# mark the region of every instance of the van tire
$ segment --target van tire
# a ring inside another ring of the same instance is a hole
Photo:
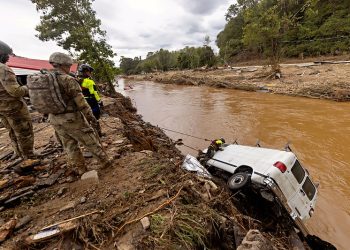
[[[245,172],[240,172],[232,175],[229,179],[227,183],[228,187],[232,190],[238,190],[242,188],[247,185],[250,180],[250,174]]]

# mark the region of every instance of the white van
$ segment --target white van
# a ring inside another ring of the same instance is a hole
[[[225,144],[206,163],[206,168],[214,167],[233,175],[228,180],[228,187],[233,190],[238,190],[251,182],[253,188],[258,189],[263,197],[271,201],[276,199],[287,211],[302,232],[307,235],[308,234],[306,229],[301,221],[310,218],[313,214],[317,197],[317,189],[311,179],[307,170],[303,168],[295,154],[289,150],[279,150],[231,144]]]

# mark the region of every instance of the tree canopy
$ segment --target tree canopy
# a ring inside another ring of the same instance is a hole
[[[212,67],[216,62],[216,57],[211,47],[206,45],[201,46],[203,47],[186,47],[180,50],[176,51],[169,51],[164,49],[154,52],[149,52],[143,61],[140,57],[130,58],[122,57],[120,61],[120,67],[125,74],[138,74],[142,72],[147,73],[155,71],[167,71],[173,69],[192,69],[205,66]]]
[[[68,51],[81,62],[88,63],[95,68],[95,76],[98,80],[110,83],[110,90],[113,91],[112,81],[116,69],[114,65],[113,58],[116,54],[113,52],[112,47],[106,42],[106,31],[101,29],[101,21],[96,17],[96,13],[92,8],[92,0],[65,0],[61,1],[53,0],[31,0],[36,6],[37,11],[40,13],[40,24],[35,28],[39,33],[38,38],[43,41],[47,41],[51,40],[56,41],[59,46]]]
[[[309,56],[313,56],[325,54],[329,54],[350,53],[350,1],[346,0],[238,0],[236,4],[232,4],[229,8],[225,16],[227,23],[224,28],[217,36],[216,42],[220,50],[220,58],[229,63],[243,55],[264,56],[277,61],[280,55],[287,57],[295,57],[300,55]]]

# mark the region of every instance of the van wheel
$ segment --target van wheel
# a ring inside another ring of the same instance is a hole
[[[228,181],[228,187],[232,190],[237,190],[243,188],[250,180],[250,174],[245,172],[240,172],[231,176]]]

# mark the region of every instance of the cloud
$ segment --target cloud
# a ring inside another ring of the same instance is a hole
[[[185,10],[189,10],[191,13],[203,15],[211,14],[213,12],[220,6],[223,4],[227,4],[228,1],[226,0],[190,0],[192,1],[186,0],[179,0],[179,2]]]
[[[102,28],[107,31],[107,42],[112,45],[113,49],[118,55],[115,59],[115,63],[119,64],[120,56],[132,57],[139,56],[145,57],[148,52],[158,50],[162,48],[170,50],[175,50],[180,49],[186,46],[202,46],[205,35],[209,35],[211,39],[211,46],[217,49],[215,45],[216,36],[220,30],[222,30],[225,24],[224,14],[232,1],[228,0],[197,0],[193,1],[183,0],[147,0],[149,1],[137,0],[128,1],[120,0],[99,0],[93,2],[93,7],[102,23]],[[1,27],[2,34],[1,39],[10,44],[13,48],[16,54],[23,56],[42,59],[47,59],[52,52],[57,51],[63,51],[60,47],[56,46],[55,42],[42,42],[36,36],[35,26],[40,22],[40,17],[35,9],[35,5],[29,1],[17,0],[8,1],[6,0],[0,0],[2,12],[0,19],[0,23],[7,23]]]

